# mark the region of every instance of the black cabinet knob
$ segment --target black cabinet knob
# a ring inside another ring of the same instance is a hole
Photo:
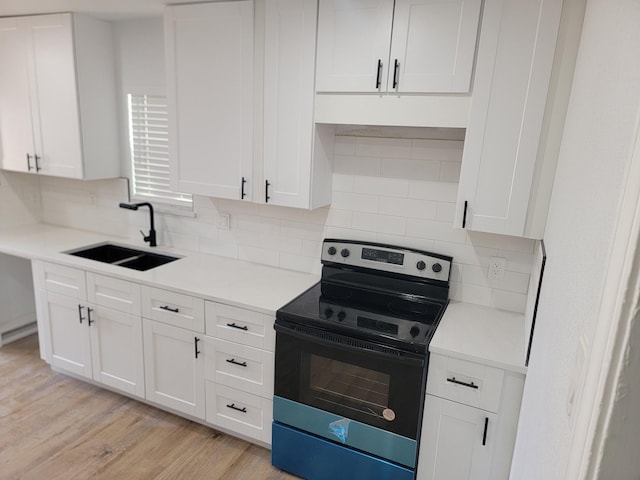
[[[425,269],[426,267],[426,265],[424,261],[418,261],[416,265],[416,268],[421,271]]]
[[[327,251],[329,255],[335,255],[337,250],[336,249],[334,246],[332,246],[328,248],[328,251]]]
[[[349,250],[345,248],[346,249],[342,249],[340,253],[341,253],[341,256],[345,258],[349,257],[350,253],[350,251]]]
[[[432,267],[433,272],[437,273],[443,270],[441,264],[437,263],[434,263]]]

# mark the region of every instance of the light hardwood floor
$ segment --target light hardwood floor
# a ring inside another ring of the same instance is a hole
[[[281,480],[298,478],[280,471],[270,465],[270,451],[144,404],[52,371],[39,357],[37,337],[33,335],[0,348],[0,479],[66,480],[99,479],[119,480],[138,479],[160,480],[177,479]]]

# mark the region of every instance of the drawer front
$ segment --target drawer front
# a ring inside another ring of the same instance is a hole
[[[274,353],[235,343],[209,337],[204,337],[205,345],[205,378],[210,381],[259,396],[269,398],[273,397],[274,363]]]
[[[140,285],[128,281],[87,272],[86,276],[87,284],[87,293],[88,301],[96,305],[107,307],[122,312],[136,316],[140,316],[141,308],[141,298]]]
[[[42,263],[42,270],[41,274],[40,285],[48,291],[75,298],[79,300],[86,300],[87,296],[86,291],[85,272],[81,270],[49,263]]]
[[[208,381],[206,381],[206,421],[214,425],[219,426],[241,435],[271,444],[271,429],[273,401],[267,399]]]
[[[274,352],[275,338],[273,327],[275,317],[261,313],[245,309],[212,302],[206,302],[206,331],[208,335],[218,338]]]
[[[427,382],[427,393],[492,412],[497,413],[499,409],[504,375],[504,370],[477,363],[435,354],[430,354]]]
[[[175,326],[198,332],[204,333],[204,300],[199,298],[151,287],[142,287],[142,311],[144,317]]]

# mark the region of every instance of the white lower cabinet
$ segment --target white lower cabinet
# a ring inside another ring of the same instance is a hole
[[[85,377],[134,396],[144,397],[144,379],[142,345],[142,325],[140,316],[139,286],[126,281],[106,277],[52,264],[38,263],[34,268],[39,306],[39,325],[44,325],[40,333],[49,336],[41,342],[47,345],[47,360],[56,368]],[[112,305],[119,305],[122,311],[103,306],[103,301]],[[94,292],[110,292],[102,296]],[[87,290],[92,301],[87,300]]]
[[[201,419],[205,417],[204,388],[204,359],[200,351],[202,335],[188,330],[144,318],[143,323],[145,377],[146,381],[146,399],[163,406]]]
[[[524,382],[524,374],[508,371],[481,363],[473,362],[438,354],[430,354],[428,378],[418,460],[417,480],[507,480],[509,476]]]
[[[271,444],[271,434],[275,338],[273,330],[274,316],[239,307],[208,301],[198,297],[135,283],[60,265],[34,261],[32,268],[37,299],[38,325],[43,358],[55,368],[146,400],[156,405],[263,444]]]
[[[420,464],[417,480],[436,479],[449,480],[490,479],[490,470],[495,436],[493,432],[496,426],[496,415],[486,411],[427,394],[425,402],[425,412],[423,420],[420,453]]]

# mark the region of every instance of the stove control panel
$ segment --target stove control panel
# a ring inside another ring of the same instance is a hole
[[[323,242],[322,263],[334,263],[402,274],[417,277],[445,281],[449,281],[452,259],[451,257],[424,251],[393,246],[383,244],[345,240],[328,239]]]

